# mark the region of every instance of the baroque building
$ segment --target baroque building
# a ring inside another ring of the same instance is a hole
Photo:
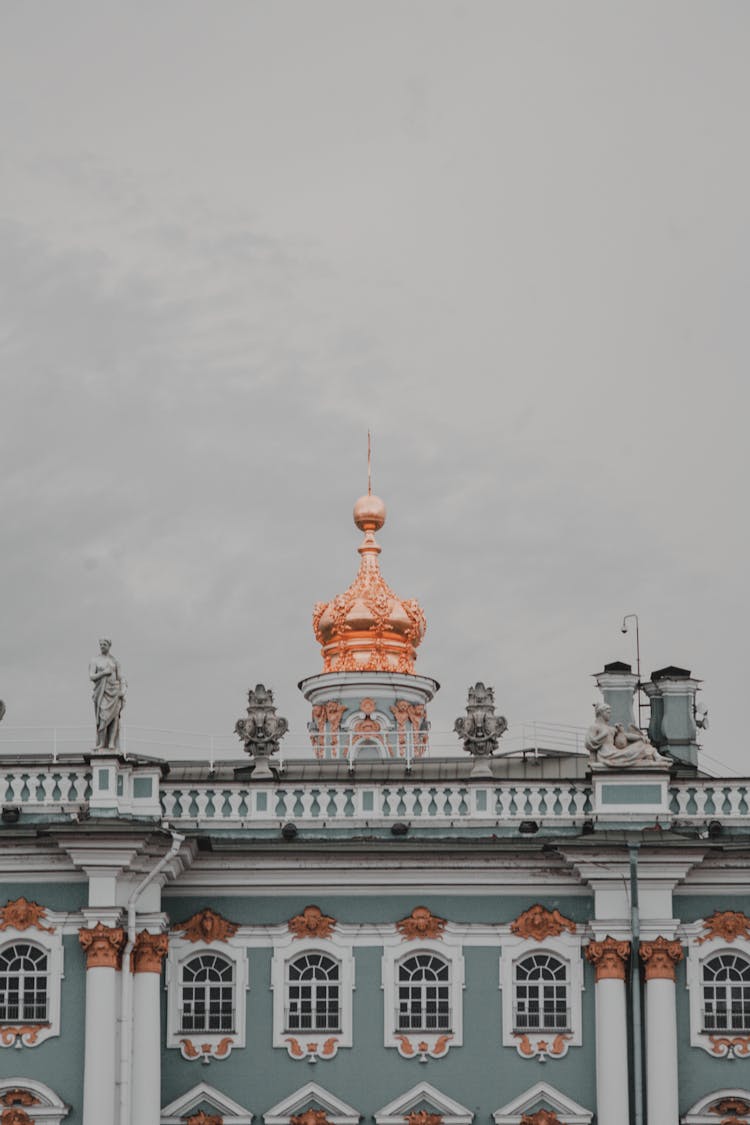
[[[287,725],[265,685],[250,690],[246,716],[237,721],[238,760],[214,764],[140,758],[120,751],[121,674],[106,639],[90,669],[95,695],[97,748],[63,756],[13,754],[0,742],[0,1125],[358,1125],[643,1125],[737,1125],[750,1121],[750,795],[747,781],[709,776],[700,769],[695,677],[677,665],[659,669],[642,686],[627,664],[609,663],[596,678],[601,700],[581,751],[504,752],[505,722],[485,684],[472,686],[450,756],[430,752],[429,708],[439,684],[414,669],[426,621],[418,602],[398,598],[381,576],[377,535],[385,520],[384,504],[369,493],[354,506],[362,559],[352,586],[313,611],[323,668],[298,684],[310,706],[309,749],[304,758],[281,758]],[[643,689],[650,703],[648,732],[634,725],[634,696]]]

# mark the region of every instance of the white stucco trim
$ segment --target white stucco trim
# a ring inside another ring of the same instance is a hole
[[[184,1119],[202,1103],[207,1103],[216,1114],[222,1117],[227,1125],[251,1125],[254,1114],[215,1088],[204,1082],[198,1084],[163,1108],[160,1115],[160,1125],[184,1125]]]
[[[563,1125],[590,1125],[593,1116],[591,1112],[547,1083],[541,1081],[493,1113],[494,1125],[518,1125],[523,1115],[534,1111],[541,1105],[554,1111]]]
[[[352,942],[342,935],[338,926],[329,938],[308,937],[298,938],[287,927],[273,937],[273,954],[271,966],[271,987],[273,994],[273,1047],[286,1049],[291,1058],[303,1061],[327,1060],[333,1058],[340,1047],[350,1048],[353,1042],[352,996],[355,985],[355,967]],[[339,999],[341,1015],[341,1031],[289,1031],[286,1026],[287,992],[287,966],[299,956],[312,952],[324,954],[337,962],[339,967]]]
[[[418,1105],[427,1104],[431,1111],[441,1116],[445,1125],[470,1125],[475,1113],[446,1095],[427,1082],[421,1082],[396,1098],[373,1114],[377,1125],[404,1125],[405,1116],[414,1110]]]
[[[569,1047],[582,1045],[582,1022],[583,962],[581,951],[582,936],[580,932],[572,934],[567,931],[540,941],[515,935],[507,928],[503,937],[499,967],[499,988],[501,992],[501,1040],[504,1047],[515,1047],[522,1058],[555,1059],[564,1057]],[[569,1012],[569,1031],[560,1034],[548,1031],[519,1033],[514,1027],[515,973],[517,964],[527,956],[536,953],[546,953],[557,957],[566,967],[566,981]]]
[[[316,1083],[309,1082],[268,1110],[263,1116],[265,1125],[289,1125],[290,1116],[301,1114],[313,1104],[324,1110],[331,1125],[357,1125],[362,1116],[358,1111]]]
[[[171,935],[165,973],[165,988],[167,992],[167,1014],[166,1047],[179,1049],[185,1059],[196,1061],[206,1057],[220,1059],[228,1057],[232,1049],[245,1047],[246,1029],[246,994],[250,987],[247,951],[236,938],[208,943],[196,943]],[[183,965],[193,957],[202,954],[217,954],[230,961],[234,965],[233,1002],[235,1015],[233,1031],[212,1033],[204,1032],[182,1032],[180,1027],[181,978]]]

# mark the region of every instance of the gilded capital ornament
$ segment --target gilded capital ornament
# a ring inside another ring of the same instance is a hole
[[[40,1104],[40,1099],[34,1095],[31,1091],[20,1088],[15,1088],[5,1092],[0,1098],[0,1103],[6,1107],[15,1106],[29,1107]]]
[[[672,981],[676,981],[676,964],[683,959],[684,955],[680,941],[670,940],[660,936],[653,941],[641,943],[639,953],[645,967],[645,980],[664,979]]]
[[[443,1119],[442,1115],[430,1113],[424,1110],[405,1114],[405,1120],[408,1125],[443,1125]]]
[[[520,1125],[561,1125],[560,1120],[555,1112],[542,1109],[531,1115],[525,1115],[521,1118]]]
[[[185,1125],[223,1125],[223,1117],[219,1115],[208,1115],[202,1110],[197,1113],[185,1118]]]
[[[99,922],[92,928],[80,928],[79,933],[79,942],[86,955],[86,969],[101,967],[112,968],[119,970],[121,967],[122,953],[125,942],[125,933],[122,927],[108,927]]]
[[[585,954],[588,961],[594,965],[596,982],[607,979],[625,980],[627,961],[630,955],[630,943],[626,941],[619,941],[609,935],[602,941],[591,941],[585,949]]]
[[[131,970],[136,973],[149,972],[160,974],[163,960],[168,951],[169,940],[167,933],[151,933],[147,931],[141,931],[137,936],[131,955]]]

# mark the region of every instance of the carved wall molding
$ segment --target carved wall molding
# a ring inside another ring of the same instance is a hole
[[[340,1037],[332,1036],[322,1041],[316,1040],[307,1040],[302,1043],[297,1037],[287,1036],[285,1040],[289,1055],[296,1060],[307,1058],[309,1062],[314,1062],[319,1058],[327,1060],[334,1057],[340,1044]]]
[[[532,1039],[527,1033],[514,1033],[514,1037],[517,1041],[517,1047],[518,1053],[526,1058],[538,1058],[541,1062],[548,1058],[562,1058],[567,1053],[569,1042],[573,1037],[570,1033],[559,1033],[553,1036],[552,1039],[536,1036]]]
[[[41,1104],[39,1098],[27,1089],[16,1088],[7,1091],[0,1096],[0,1104],[6,1106],[16,1106],[29,1107]]]
[[[25,1110],[17,1107],[5,1108],[0,1116],[0,1125],[33,1125],[32,1119]]]
[[[224,1125],[224,1120],[222,1116],[218,1115],[208,1115],[202,1110],[197,1113],[189,1116],[184,1119],[186,1125]]]
[[[0,931],[11,929],[22,931],[32,927],[50,933],[54,933],[55,929],[42,924],[41,920],[46,917],[46,908],[21,896],[15,900],[9,900],[0,910]]]
[[[445,1055],[454,1036],[448,1033],[430,1036],[426,1039],[419,1039],[415,1036],[409,1036],[400,1033],[393,1036],[397,1041],[398,1053],[405,1058],[419,1058],[420,1062],[426,1062],[428,1058],[439,1058]]]
[[[222,1059],[228,1057],[234,1044],[233,1038],[228,1036],[217,1041],[204,1042],[195,1044],[192,1040],[185,1038],[179,1040],[182,1057],[190,1061],[201,1060],[206,1063],[212,1058]]]
[[[443,1116],[439,1114],[429,1113],[424,1110],[405,1114],[405,1120],[408,1125],[443,1125]]]
[[[511,932],[522,938],[530,938],[537,941],[542,941],[552,936],[557,936],[566,930],[573,934],[576,932],[576,924],[562,915],[558,909],[548,910],[540,904],[535,904],[510,924]]]
[[[103,967],[121,969],[122,953],[126,939],[125,932],[122,927],[109,927],[99,922],[92,928],[79,928],[79,942],[86,955],[86,970]]]
[[[160,974],[164,957],[168,954],[169,940],[167,933],[151,933],[147,931],[141,931],[137,936],[131,955],[131,971],[136,973],[149,972]]]
[[[323,914],[317,905],[307,905],[300,915],[295,916],[288,921],[288,928],[296,940],[308,937],[315,938],[327,938],[331,936],[336,924],[336,919]]]
[[[739,938],[750,940],[750,919],[742,911],[720,911],[716,910],[709,918],[704,919],[703,925],[706,932],[696,939],[696,945],[716,938],[720,938],[728,942],[732,942]]]
[[[429,909],[423,906],[416,906],[409,916],[396,922],[396,928],[405,940],[424,939],[441,939],[446,925],[446,920],[433,915]]]
[[[712,1106],[710,1112],[714,1113],[718,1115],[727,1114],[741,1115],[743,1116],[750,1115],[750,1102],[740,1098],[732,1097],[727,1098],[723,1098],[717,1102],[715,1106]]]
[[[630,943],[626,941],[619,941],[608,935],[603,941],[591,941],[585,949],[585,955],[588,961],[595,966],[595,982],[607,979],[625,980],[627,962],[630,955]]]
[[[173,932],[180,932],[185,939],[191,942],[199,942],[209,944],[215,941],[225,941],[235,935],[240,925],[231,922],[215,911],[207,907],[183,922],[174,924],[171,928]]]
[[[408,724],[412,728],[413,751],[414,757],[420,757],[424,755],[427,749],[427,732],[421,729],[426,716],[426,708],[424,704],[413,704],[406,700],[398,700],[389,708],[395,720],[398,734],[399,757],[406,757],[406,729]]]
[[[711,1047],[710,1053],[718,1057],[746,1057],[750,1056],[750,1036],[737,1036],[735,1037],[710,1034],[708,1037]]]
[[[324,1110],[307,1109],[304,1113],[290,1117],[290,1125],[331,1125]]]
[[[520,1125],[561,1125],[560,1120],[555,1112],[543,1109],[531,1115],[526,1114],[521,1118]]]
[[[645,967],[645,980],[664,979],[672,981],[676,981],[676,964],[683,959],[684,955],[680,941],[670,940],[660,936],[653,941],[641,943],[639,953]]]

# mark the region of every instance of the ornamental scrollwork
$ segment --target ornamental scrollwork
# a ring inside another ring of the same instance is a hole
[[[336,918],[324,915],[318,906],[312,905],[306,906],[301,914],[290,919],[288,923],[289,930],[296,940],[308,937],[323,939],[330,937],[336,924]]]
[[[641,942],[639,953],[645,967],[644,974],[646,981],[657,979],[676,980],[676,964],[683,959],[684,955],[680,941],[674,940],[669,940],[659,935],[654,941]]]
[[[225,941],[234,936],[239,926],[226,919],[221,915],[208,907],[200,911],[184,922],[174,924],[171,929],[176,932],[181,932],[183,937],[190,942],[200,942],[209,944],[215,941]]]
[[[235,732],[243,742],[246,752],[256,759],[266,759],[279,752],[281,739],[285,736],[289,728],[287,719],[277,715],[274,703],[273,691],[258,683],[248,694],[247,717],[238,719],[234,727]]]
[[[423,906],[417,906],[412,911],[410,915],[396,922],[396,929],[401,933],[404,940],[425,939],[441,939],[446,925],[446,920],[433,915],[429,909]]]
[[[479,682],[468,690],[468,697],[466,707],[466,715],[458,717],[454,724],[454,730],[463,744],[462,749],[469,753],[474,757],[491,757],[497,749],[500,738],[507,729],[507,719],[503,716],[495,715],[494,689]]]
[[[630,955],[630,943],[626,941],[619,941],[608,935],[603,941],[591,941],[586,948],[585,955],[588,961],[594,965],[596,982],[607,979],[625,980],[627,961]]]
[[[0,931],[11,929],[22,931],[32,927],[44,932],[55,933],[55,928],[41,924],[47,913],[46,908],[21,896],[17,900],[8,901],[4,907],[0,908]]]
[[[87,970],[95,968],[111,968],[119,970],[121,967],[122,953],[126,940],[125,930],[121,927],[108,927],[99,922],[92,928],[80,928],[79,933],[79,942],[86,956],[86,966]]]
[[[540,904],[535,904],[510,924],[510,931],[520,937],[526,939],[530,938],[540,942],[550,937],[559,936],[565,929],[574,935],[576,931],[576,923],[563,916],[557,908],[550,912]]]
[[[712,939],[719,938],[731,943],[739,938],[750,940],[750,919],[741,911],[717,911],[703,921],[703,925],[706,932],[696,939],[696,944],[701,944]]]

